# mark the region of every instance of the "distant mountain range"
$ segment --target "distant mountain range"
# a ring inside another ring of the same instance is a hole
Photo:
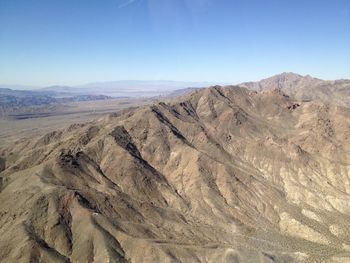
[[[42,106],[56,104],[66,103],[70,102],[83,101],[100,100],[111,99],[111,97],[104,95],[80,94],[75,94],[56,91],[44,90],[14,90],[6,88],[0,88],[0,116],[5,115],[9,112],[13,112],[13,110],[25,110],[29,107],[38,106]]]
[[[174,91],[187,88],[200,88],[215,85],[223,85],[226,83],[220,82],[194,82],[182,81],[160,80],[120,80],[118,81],[112,81],[88,83],[87,84],[70,86],[64,85],[56,85],[45,87],[21,85],[0,85],[0,89],[7,89],[29,91],[45,91],[74,94],[98,94],[107,95],[115,97],[138,97],[142,96],[149,97],[162,95],[166,95]]]
[[[111,99],[113,97],[126,97],[135,98],[144,97],[173,96],[179,96],[199,87],[204,87],[214,84],[206,82],[191,82],[169,81],[133,81],[124,81],[102,82],[86,84],[81,86],[53,86],[42,88],[38,88],[26,86],[0,86],[0,115],[6,115],[10,108],[11,112],[19,110],[21,111],[26,110],[27,107],[66,103],[77,101],[85,101]]]
[[[2,112],[11,107],[21,108],[25,107],[63,103],[77,101],[82,101],[108,99],[115,97],[128,97],[132,98],[149,97],[157,97],[161,96],[174,97],[184,95],[196,89],[215,85],[221,83],[199,82],[167,81],[163,80],[149,81],[143,81],[128,80],[124,81],[100,82],[71,87],[69,86],[53,86],[28,90],[19,90],[7,88],[0,88],[0,108]],[[334,80],[330,81],[292,73],[283,73],[255,82],[246,82],[238,85],[256,91],[267,91],[276,89],[298,100],[318,100],[327,103],[350,107],[350,80]]]
[[[196,88],[202,88],[217,85],[224,85],[227,83],[213,82],[191,82],[179,81],[157,80],[122,80],[118,81],[98,82],[75,86],[51,86],[42,88],[40,87],[13,85],[0,85],[1,94],[4,94],[4,89],[9,90],[16,90],[16,95],[20,96],[25,95],[38,95],[38,91],[42,95],[58,97],[63,97],[81,95],[104,95],[114,97],[140,97],[169,96],[181,95]],[[290,96],[300,99],[313,99],[336,103],[345,106],[349,106],[348,102],[344,101],[344,97],[349,97],[350,91],[350,80],[343,79],[339,80],[324,80],[312,77],[309,75],[304,76],[294,73],[286,72],[255,82],[245,82],[238,85],[257,91],[279,89]]]
[[[86,85],[67,87],[69,86],[54,86],[43,88],[40,90],[49,91],[62,92],[66,92],[78,94],[101,94],[110,96],[115,97],[144,97],[165,96],[170,94],[175,91],[188,88],[201,88],[219,84],[223,84],[224,83],[206,82],[187,82],[181,81],[153,80],[138,81],[140,80],[121,80],[123,81],[100,82],[85,84]]]
[[[0,87],[0,89],[4,89],[21,90],[32,90],[39,89],[41,88],[37,86],[21,85],[15,85],[1,84]]]

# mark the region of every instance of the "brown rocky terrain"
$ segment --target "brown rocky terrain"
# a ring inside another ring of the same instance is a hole
[[[323,80],[312,77],[309,75],[304,76],[293,73],[282,73],[269,78],[267,78],[257,82],[246,82],[239,85],[240,86],[258,91],[279,89],[288,95],[300,100],[318,100],[326,103],[330,103],[342,106],[350,107],[350,80],[343,79],[339,80]]]
[[[166,103],[162,102],[136,109],[122,115],[112,114],[95,121],[55,131],[31,140],[23,140],[1,150],[0,169],[0,262],[229,262],[350,262],[350,108],[290,97],[281,88],[258,92],[239,87],[214,87],[200,90]]]

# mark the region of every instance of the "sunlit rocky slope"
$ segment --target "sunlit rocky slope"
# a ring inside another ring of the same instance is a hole
[[[344,107],[294,99],[277,90],[257,92],[237,87],[213,87],[197,91],[168,103],[160,103],[134,110],[122,115],[111,115],[96,121],[56,131],[31,141],[24,140],[2,151],[1,167],[0,220],[0,262],[243,262],[350,262],[350,110]]]
[[[262,80],[257,82],[247,82],[240,84],[240,86],[259,91],[278,89],[282,91],[286,94],[298,99],[309,100],[316,100],[342,106],[350,107],[350,80],[345,79],[335,80],[322,80],[309,75],[303,76],[298,74],[285,72]]]

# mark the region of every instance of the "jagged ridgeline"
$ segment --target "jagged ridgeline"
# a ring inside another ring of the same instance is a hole
[[[350,156],[350,109],[340,106],[333,106],[301,98],[297,100],[284,94],[283,90],[253,91],[238,87],[215,87],[198,90],[169,102],[139,108],[120,115],[109,115],[102,119],[56,131],[30,141],[23,141],[3,150],[0,162],[0,262],[189,262],[350,262],[350,182],[349,178]]]

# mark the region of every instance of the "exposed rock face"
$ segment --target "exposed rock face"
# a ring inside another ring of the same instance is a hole
[[[336,104],[342,106],[350,107],[350,80],[337,80],[327,81],[311,77],[310,75],[303,76],[293,73],[284,73],[256,82],[248,82],[240,84],[240,86],[259,91],[263,91],[276,89],[280,90],[289,95],[300,100],[319,100],[328,103]]]
[[[112,116],[84,125],[77,125],[4,150],[7,160],[7,166],[0,176],[5,178],[0,195],[0,262],[310,262],[350,262],[350,110],[339,106],[327,106],[314,102],[296,101],[280,91],[256,92],[237,87],[214,87],[197,91],[170,103],[161,103],[139,109],[120,116]]]
[[[0,172],[4,171],[6,167],[6,160],[4,158],[0,157]]]

